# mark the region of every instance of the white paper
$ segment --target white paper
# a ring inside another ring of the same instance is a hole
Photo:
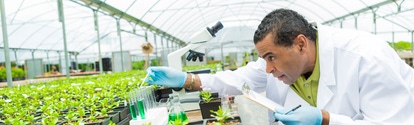
[[[265,107],[270,110],[274,112],[277,110],[275,109],[283,109],[283,106],[280,105],[265,97],[253,91],[249,90],[248,91],[244,91],[243,94],[245,97],[260,105]]]

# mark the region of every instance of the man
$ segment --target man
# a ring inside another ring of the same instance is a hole
[[[254,38],[255,46],[261,58],[249,64],[234,71],[219,72],[215,75],[205,74],[189,74],[166,67],[152,67],[147,70],[152,78],[148,83],[176,87],[182,87],[199,90],[202,85],[220,93],[234,94],[241,94],[240,88],[243,82],[248,83],[250,89],[259,92],[266,91],[266,97],[283,106],[287,109],[276,109],[275,113],[269,112],[269,121],[277,119],[285,124],[414,124],[414,98],[413,94],[414,88],[413,69],[403,62],[390,46],[386,42],[371,34],[361,31],[338,29],[321,25],[311,24],[295,11],[284,9],[277,9],[268,14],[262,21],[255,33]],[[285,113],[299,104],[303,106],[292,112]]]
[[[59,74],[59,72],[56,67],[56,66],[53,65],[51,71],[52,74]]]

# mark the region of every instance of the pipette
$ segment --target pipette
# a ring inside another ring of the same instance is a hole
[[[147,79],[149,75],[148,72],[139,86],[141,87]]]

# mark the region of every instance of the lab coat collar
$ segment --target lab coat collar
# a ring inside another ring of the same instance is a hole
[[[320,68],[320,77],[319,81],[318,90],[317,107],[322,109],[326,106],[333,96],[334,95],[332,91],[330,90],[329,86],[333,86],[336,85],[336,80],[334,75],[336,74],[332,73],[333,70],[334,72],[334,46],[332,41],[335,40],[331,37],[333,34],[333,29],[329,28],[329,27],[318,24],[318,44]]]

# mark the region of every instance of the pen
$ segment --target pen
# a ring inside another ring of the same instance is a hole
[[[283,114],[286,115],[296,110],[302,106],[300,105],[298,105],[298,106]]]
[[[300,105],[298,105],[298,106],[283,114],[286,115],[296,110],[302,106]],[[278,120],[276,118],[274,122],[278,122]]]

